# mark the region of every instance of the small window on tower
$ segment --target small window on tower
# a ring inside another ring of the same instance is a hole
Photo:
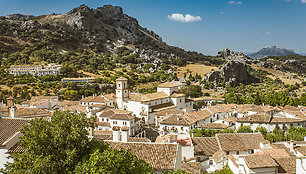
[[[120,87],[120,84],[118,84],[118,87]]]

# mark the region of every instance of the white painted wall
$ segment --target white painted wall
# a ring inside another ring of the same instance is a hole
[[[178,87],[174,87],[168,88],[157,87],[157,92],[164,92],[169,96],[174,92],[178,92]]]
[[[0,168],[4,168],[6,163],[9,162],[13,162],[13,160],[11,159],[6,158],[10,155],[8,154],[7,153],[8,150],[4,148],[0,148]]]
[[[296,161],[296,174],[305,174],[306,172],[306,157],[302,157],[304,158],[297,158]]]

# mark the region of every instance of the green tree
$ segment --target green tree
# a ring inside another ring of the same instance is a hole
[[[76,164],[83,159],[81,158],[88,154],[90,149],[86,128],[90,126],[86,119],[85,115],[73,114],[66,112],[55,112],[50,122],[43,119],[39,119],[31,120],[29,125],[28,125],[21,130],[22,134],[20,145],[25,149],[25,152],[20,154],[13,154],[14,163],[7,164],[5,173],[66,173],[74,170]]]
[[[261,127],[257,127],[255,131],[256,132],[260,132],[265,138],[267,134],[267,129],[265,127],[259,126]]]
[[[75,169],[74,173],[81,173],[79,174],[88,173],[140,173],[138,174],[145,173],[149,173],[154,172],[152,168],[149,164],[142,160],[136,158],[136,156],[129,151],[117,151],[110,148],[105,149],[107,150],[102,151],[98,149],[93,153],[90,155],[89,159],[87,159],[77,165]]]
[[[25,126],[21,131],[24,136],[21,137],[20,145],[25,149],[25,152],[20,154],[14,154],[11,156],[15,161],[7,164],[5,169],[0,172],[7,173],[89,173],[149,173],[153,171],[149,164],[142,160],[137,159],[135,155],[128,151],[118,151],[111,148],[103,142],[93,140],[89,141],[87,128],[94,127],[93,121],[95,118],[88,120],[84,114],[74,114],[67,112],[56,111],[53,116],[51,121],[47,121],[43,119],[35,119],[30,121],[29,125]]]
[[[252,133],[253,131],[250,126],[242,126],[238,128],[237,133]]]

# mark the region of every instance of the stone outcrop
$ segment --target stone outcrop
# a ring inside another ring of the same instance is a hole
[[[252,78],[248,72],[247,69],[246,65],[243,62],[231,60],[232,61],[229,61],[220,68],[220,70],[213,71],[209,73],[204,76],[203,80],[216,84],[219,82],[223,82],[226,84],[230,84],[234,86],[240,83],[245,83],[249,82]]]
[[[30,20],[34,18],[34,16],[32,15],[28,15],[16,14],[13,14],[5,16],[7,19],[16,20]]]
[[[243,53],[239,52],[235,52],[230,50],[231,49],[226,48],[224,49],[223,50],[218,52],[217,57],[221,57],[226,59],[229,60],[234,60],[241,61],[245,62],[247,58]]]

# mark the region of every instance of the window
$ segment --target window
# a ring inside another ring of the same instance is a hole
[[[107,123],[109,120],[110,119],[107,119]]]
[[[127,123],[125,122],[123,122],[123,125],[127,125]]]
[[[239,151],[238,152],[237,150],[236,155],[239,155]]]
[[[209,160],[209,165],[213,165],[213,160]]]
[[[104,118],[102,118],[102,123],[104,120]]]
[[[120,87],[120,84],[118,84],[118,87]]]
[[[117,121],[113,121],[113,124],[116,125],[117,123]]]
[[[182,99],[180,99],[180,102],[182,102]]]
[[[251,151],[251,154],[255,153],[254,152],[253,148]]]
[[[243,123],[241,123],[241,127],[243,127]]]
[[[200,162],[201,158],[199,157],[196,158],[197,162]]]
[[[181,127],[182,132],[183,131],[183,127]]]
[[[227,151],[226,154],[229,155],[229,151]]]

